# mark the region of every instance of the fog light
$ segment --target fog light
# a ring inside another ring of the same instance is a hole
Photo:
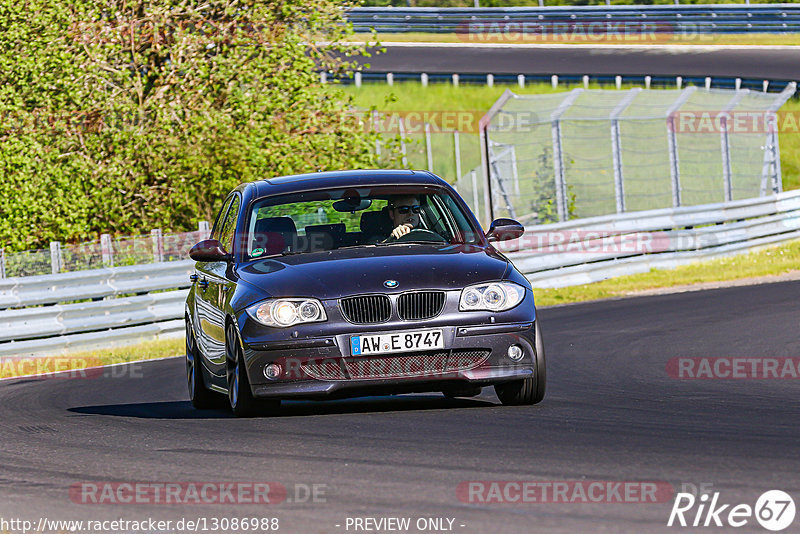
[[[268,365],[264,369],[264,374],[267,379],[274,380],[278,379],[281,374],[282,370],[280,365],[273,363]]]
[[[507,354],[509,358],[513,361],[521,361],[524,356],[523,349],[517,345],[513,345],[509,347]]]

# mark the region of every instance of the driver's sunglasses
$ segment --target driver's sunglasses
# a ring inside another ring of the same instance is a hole
[[[410,211],[415,214],[419,214],[421,211],[421,205],[414,205],[412,206],[398,206],[394,208],[398,213],[404,215],[409,213]]]

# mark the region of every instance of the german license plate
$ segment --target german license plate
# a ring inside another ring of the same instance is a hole
[[[411,352],[444,348],[443,332],[440,330],[411,331],[387,334],[350,336],[351,355],[355,356],[362,355],[382,354],[406,352]]]

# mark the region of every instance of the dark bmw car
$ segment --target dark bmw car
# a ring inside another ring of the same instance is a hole
[[[319,399],[435,391],[448,396],[476,396],[484,386],[493,386],[503,405],[537,404],[545,394],[545,356],[530,283],[491,243],[521,236],[524,228],[509,218],[495,220],[486,234],[455,190],[433,173],[416,171],[343,171],[281,177],[241,185],[228,195],[215,222],[210,238],[195,245],[189,254],[197,263],[186,305],[186,365],[191,402],[197,409],[215,406],[219,394],[225,394],[235,415],[244,416],[277,409],[282,399]]]

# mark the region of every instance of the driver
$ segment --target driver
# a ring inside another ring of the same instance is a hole
[[[421,208],[419,198],[414,195],[396,197],[389,201],[389,210],[388,212],[394,228],[391,233],[391,238],[398,239],[420,225],[420,216]]]

